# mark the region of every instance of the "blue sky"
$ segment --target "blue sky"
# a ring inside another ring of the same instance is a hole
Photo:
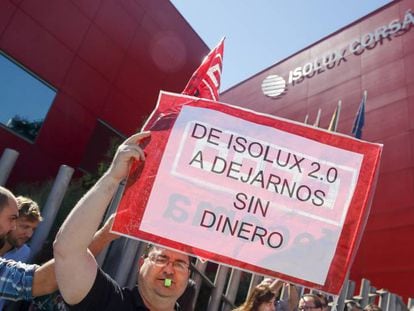
[[[386,0],[302,0],[291,1],[261,0],[251,1],[243,0],[170,0],[208,46],[212,49],[224,35],[226,38],[224,51],[222,79],[220,91],[223,91],[234,85],[267,68],[326,36],[362,17],[392,1]]]
[[[44,118],[52,103],[56,94],[56,91],[47,86],[42,82],[25,71],[5,57],[0,53],[0,92],[1,96],[0,101],[1,106],[0,123],[7,124],[9,120],[17,115],[30,121],[37,121]]]

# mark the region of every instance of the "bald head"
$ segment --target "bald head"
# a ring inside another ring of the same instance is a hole
[[[19,213],[16,199],[12,192],[5,188],[1,186],[0,187],[0,242],[3,241],[7,233],[12,230],[16,229],[16,220],[18,217]]]
[[[9,204],[9,200],[13,200],[16,201],[16,199],[12,192],[9,190],[1,186],[0,187],[0,211]]]

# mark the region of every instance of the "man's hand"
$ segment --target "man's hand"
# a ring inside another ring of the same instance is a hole
[[[140,161],[145,161],[145,156],[144,152],[139,145],[140,141],[150,136],[150,132],[141,132],[130,137],[121,144],[118,148],[111,165],[108,170],[107,175],[108,175],[118,182],[121,182],[128,174],[131,164],[133,160]]]
[[[272,292],[277,293],[278,293],[284,284],[281,280],[277,278],[273,279],[269,278],[264,278],[260,284],[258,285],[260,286],[264,285],[269,286],[269,288]]]

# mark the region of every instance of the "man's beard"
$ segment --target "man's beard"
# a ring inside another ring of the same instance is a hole
[[[13,237],[11,234],[7,234],[4,240],[11,248],[19,248],[24,244],[28,241],[27,240],[23,240],[23,241]]]
[[[0,236],[0,248],[1,248],[5,245],[6,241],[6,235],[2,235],[4,236]]]

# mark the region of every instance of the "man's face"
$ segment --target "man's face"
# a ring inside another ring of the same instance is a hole
[[[12,230],[16,229],[16,221],[18,217],[18,209],[16,200],[14,199],[9,198],[8,203],[7,205],[3,207],[0,211],[0,239],[4,239],[7,234]]]
[[[305,296],[306,297],[302,297],[299,302],[298,309],[300,311],[311,311],[322,310],[322,308],[320,308],[316,307],[315,303],[314,298]]]
[[[14,247],[18,248],[20,247],[28,241],[32,236],[39,223],[39,221],[34,221],[30,220],[26,217],[19,217],[16,222],[16,229],[11,231],[7,234],[7,239],[8,243]]]
[[[183,294],[186,288],[190,274],[189,265],[189,257],[184,254],[170,250],[157,247],[153,247],[147,257],[145,258],[139,271],[139,285],[146,299],[152,299],[149,297],[160,297],[168,299],[169,298],[176,300]],[[166,287],[166,279],[171,279],[171,285]]]

